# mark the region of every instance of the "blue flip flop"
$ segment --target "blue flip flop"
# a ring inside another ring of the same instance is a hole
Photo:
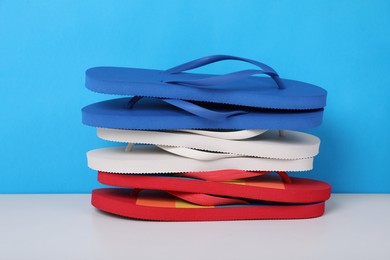
[[[87,106],[82,109],[82,122],[87,125],[97,127],[139,130],[163,130],[186,129],[235,129],[239,130],[250,129],[265,129],[276,130],[280,129],[291,130],[302,130],[318,126],[322,123],[323,109],[298,111],[292,110],[263,109],[246,107],[244,111],[242,106],[236,106],[201,102],[191,103],[181,100],[158,99],[152,98],[121,98],[95,103]]]
[[[99,67],[91,68],[86,71],[86,87],[93,91],[108,94],[159,98],[209,102],[264,108],[301,110],[325,108],[327,92],[323,89],[317,86],[302,82],[280,78],[278,74],[268,65],[249,59],[225,55],[214,55],[191,61],[164,71],[160,70],[114,67]],[[224,60],[238,60],[250,63],[260,68],[260,70],[249,69],[217,76],[217,75],[185,73],[183,71],[201,67],[208,64]],[[255,74],[263,74],[270,77],[254,77]]]

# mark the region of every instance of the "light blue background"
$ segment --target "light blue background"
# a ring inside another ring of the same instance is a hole
[[[0,0],[0,6],[0,143],[0,193],[65,193],[88,192],[98,186],[95,172],[87,168],[86,150],[112,145],[98,139],[93,128],[82,125],[80,109],[87,104],[112,97],[86,91],[84,84],[84,71],[90,67],[102,65],[154,68],[165,69],[188,60],[212,54],[229,54],[260,60],[274,67],[282,77],[305,81],[322,86],[329,92],[323,125],[310,131],[322,139],[320,154],[315,161],[315,169],[305,175],[332,183],[334,192],[390,192],[388,114],[390,110],[390,1],[310,1],[209,1],[77,1],[30,1]],[[244,63],[228,63],[224,65],[212,65],[208,70],[212,72],[226,72],[245,67]]]

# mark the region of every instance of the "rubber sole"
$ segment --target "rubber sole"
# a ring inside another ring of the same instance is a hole
[[[130,98],[123,98],[104,101],[92,104],[82,109],[82,122],[87,125],[97,127],[108,128],[142,130],[166,130],[189,129],[262,129],[278,130],[280,129],[287,130],[303,130],[321,125],[323,114],[323,109],[305,111],[254,109],[248,111],[248,113],[229,117],[224,120],[216,121],[203,118],[192,114],[163,102],[157,99],[150,99],[146,98],[141,100],[131,109],[127,106]],[[229,108],[221,110],[224,106],[220,104],[215,105],[208,103],[207,106],[214,110],[229,111]]]
[[[283,183],[279,176],[266,175],[240,180],[222,182],[206,181],[172,175],[158,176],[145,175],[115,174],[103,172],[98,172],[98,181],[103,184],[112,186],[130,188],[185,192],[192,193],[198,193],[214,195],[249,199],[280,202],[299,203],[309,203],[322,202],[329,199],[331,190],[331,186],[325,182],[302,178],[291,177],[292,183]]]
[[[135,146],[130,152],[126,152],[124,147],[115,147],[92,150],[87,153],[88,166],[92,169],[99,171],[118,173],[169,173],[192,172],[210,171],[224,169],[237,169],[249,171],[307,171],[313,169],[313,158],[290,160],[271,159],[248,157],[243,157],[227,158],[216,160],[205,161],[192,159],[179,156],[166,152],[154,146]]]
[[[130,68],[110,67],[97,67],[86,70],[86,87],[91,90],[100,93],[130,96],[137,96],[191,100],[257,107],[280,109],[312,109],[325,107],[327,92],[323,89],[314,85],[298,81],[282,79],[286,89],[280,90],[271,78],[263,77],[249,77],[249,78],[222,85],[220,89],[212,89],[202,88],[177,84],[170,84],[162,82],[168,80],[199,79],[216,75],[187,73],[167,74],[160,70]]]
[[[246,156],[280,159],[298,159],[314,157],[319,153],[320,139],[312,135],[294,131],[284,131],[284,135],[280,136],[278,131],[272,130],[268,131],[257,136],[242,140],[229,140],[196,134],[177,131],[172,132],[162,131],[150,131],[126,130],[102,128],[97,128],[97,136],[105,140],[119,142],[148,144],[188,148],[202,150],[239,155]]]
[[[247,205],[236,205],[209,207],[203,207],[191,204],[175,199],[171,196],[158,191],[145,191],[149,192],[140,200],[139,194],[135,196],[132,189],[105,188],[92,191],[92,205],[98,209],[112,214],[135,219],[165,221],[206,221],[239,220],[281,219],[302,219],[318,217],[324,214],[325,206],[324,202],[312,204],[288,204],[266,203],[256,202],[259,204]]]

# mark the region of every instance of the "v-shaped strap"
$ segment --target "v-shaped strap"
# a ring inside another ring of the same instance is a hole
[[[262,171],[256,172],[250,171],[246,171],[235,169],[225,169],[223,170],[212,171],[204,172],[191,172],[176,174],[176,176],[188,177],[193,178],[199,179],[207,181],[215,181],[213,182],[227,181],[241,179],[250,178],[263,175],[270,173],[269,171]],[[292,183],[292,181],[286,172],[279,171],[275,171],[281,178],[284,183]]]
[[[173,191],[168,191],[160,189],[170,194],[183,200],[197,205],[206,206],[230,205],[233,204],[249,204],[248,200],[245,200],[238,198],[217,196],[213,195],[196,193]],[[270,172],[249,172],[238,170],[231,169],[229,170],[224,170],[208,172],[194,172],[178,174],[176,176],[188,177],[200,179],[208,181],[224,181],[240,179],[248,178],[263,175]],[[291,183],[291,180],[288,175],[284,172],[277,172],[285,183]],[[137,194],[143,189],[135,189],[133,192]]]
[[[269,66],[263,63],[253,60],[245,58],[235,56],[225,55],[211,55],[188,62],[172,68],[165,71],[166,74],[175,74],[180,73],[184,71],[197,68],[216,62],[227,60],[234,60],[243,61],[254,65],[260,68],[262,70],[244,70],[223,75],[209,77],[200,79],[188,80],[181,79],[175,80],[170,80],[163,81],[167,83],[180,84],[190,85],[202,88],[208,88],[219,89],[224,87],[221,85],[231,82],[242,79],[244,79],[256,74],[265,74],[270,76],[274,80],[277,85],[279,89],[284,89],[285,87],[282,81],[276,71]]]
[[[241,110],[223,112],[219,111],[215,111],[208,109],[187,101],[175,99],[159,99],[164,102],[174,106],[197,116],[210,120],[216,121],[220,121],[224,120],[229,117],[241,114],[249,113],[248,112]],[[129,100],[128,105],[128,106],[131,110],[137,102],[143,98],[144,97],[136,96]]]
[[[205,194],[200,194],[183,192],[171,191],[165,191],[168,193],[181,199],[189,202],[195,204],[203,206],[215,206],[222,205],[241,204],[250,204],[246,200],[234,198],[217,196]]]

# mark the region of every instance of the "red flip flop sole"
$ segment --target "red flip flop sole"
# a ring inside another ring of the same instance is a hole
[[[206,221],[229,220],[249,220],[272,219],[301,219],[318,217],[323,215],[325,206],[324,202],[311,204],[286,204],[256,201],[248,205],[210,206],[203,206],[195,205],[179,199],[162,191],[148,190],[137,191],[132,189],[112,188],[96,189],[92,193],[92,205],[98,209],[113,214],[136,219],[164,221]]]
[[[245,179],[221,182],[209,181],[182,177],[178,177],[174,175],[143,175],[115,174],[103,172],[98,172],[98,181],[106,185],[129,188],[147,189],[196,193],[243,198],[249,199],[269,201],[295,203],[309,203],[322,202],[329,199],[331,190],[331,186],[325,182],[302,178],[297,178],[291,177],[292,183],[284,183],[279,176],[266,175]]]

